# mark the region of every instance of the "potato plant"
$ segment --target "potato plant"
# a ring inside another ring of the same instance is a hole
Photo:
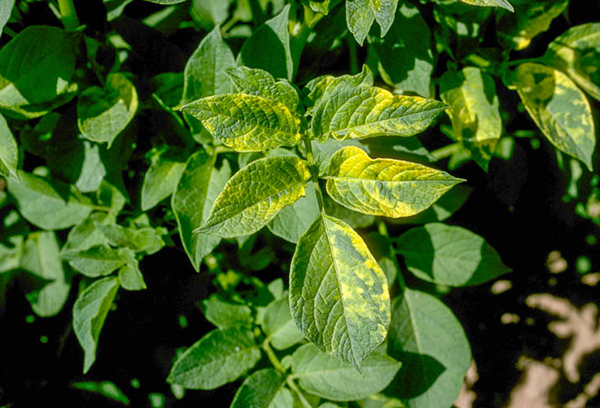
[[[538,42],[569,7],[569,0],[343,0],[7,0],[0,7],[0,210],[0,312],[10,311],[9,295],[17,292],[29,302],[31,320],[68,316],[68,326],[58,349],[73,335],[80,346],[82,377],[71,385],[128,406],[132,401],[115,384],[92,380],[103,343],[103,331],[115,315],[129,312],[119,304],[147,290],[162,291],[146,282],[148,274],[170,275],[176,267],[205,276],[203,291],[192,294],[196,308],[214,328],[193,327],[195,341],[179,340],[179,348],[168,353],[169,371],[159,379],[169,386],[172,398],[149,396],[152,407],[184,404],[192,396],[234,384],[235,391],[225,404],[235,408],[384,407],[441,408],[453,406],[472,358],[471,347],[462,325],[442,298],[453,288],[486,284],[511,271],[497,251],[480,235],[451,220],[476,187],[468,176],[486,177],[494,161],[510,160],[517,145],[525,140],[531,150],[547,144],[556,154],[556,165],[576,181],[597,170],[595,111],[600,95],[600,22],[570,25],[561,35]],[[27,400],[0,383],[0,406],[17,406]],[[598,221],[589,204],[598,197],[596,189],[578,206],[578,215]],[[164,251],[186,257],[185,262],[153,262]],[[528,115],[529,129],[508,130],[513,120]],[[171,316],[187,328],[187,316]],[[534,43],[538,54],[526,53]]]

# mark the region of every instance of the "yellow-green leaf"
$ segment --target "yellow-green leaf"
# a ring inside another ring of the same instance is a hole
[[[326,187],[329,194],[336,202],[352,210],[368,214],[385,216],[394,218],[411,216],[427,209],[447,191],[464,180],[454,177],[442,171],[433,169],[420,164],[391,159],[372,159],[361,149],[353,146],[349,146],[341,149],[332,156],[325,178],[327,182]]]
[[[398,2],[398,0],[346,0],[346,19],[348,28],[358,43],[362,45],[375,19],[381,27],[381,37],[385,36],[387,32],[393,23]]]
[[[512,12],[514,12],[514,9],[510,3],[506,0],[459,0],[464,3],[475,6],[492,7],[498,7],[503,8]]]
[[[299,240],[292,262],[290,276],[290,305],[295,322],[302,331],[307,339],[311,340],[321,351],[331,354],[360,369],[363,362],[386,337],[390,318],[390,303],[387,280],[384,273],[360,236],[344,222],[329,216],[322,214]]]
[[[563,34],[555,39],[550,45],[544,60],[568,74],[576,83],[593,97],[600,101],[600,70],[598,66],[600,59],[600,23],[589,23],[572,27]]]
[[[468,67],[459,72],[448,72],[441,77],[440,84],[440,91],[442,100],[452,106],[447,112],[451,119],[455,138],[462,143],[465,149],[469,151],[478,165],[487,170],[495,148],[502,134],[502,121],[500,116],[498,99],[493,78],[476,67]]]
[[[583,93],[568,76],[557,70],[546,66],[534,63],[523,63],[516,69],[514,77],[517,90],[529,114],[551,143],[559,150],[585,163],[588,168],[592,171],[592,155],[595,149],[596,139],[591,108],[588,101]]]
[[[301,197],[305,195],[305,187],[311,176],[306,162],[296,157],[287,156],[266,158],[255,161],[246,166],[236,173],[227,183],[215,202],[208,217],[203,226],[195,231],[223,237],[233,237],[251,234],[257,231],[273,219],[282,208],[292,204]]]
[[[6,121],[2,115],[0,115],[0,175],[6,177],[12,176],[13,177],[18,177],[17,173],[18,159],[18,145]]]
[[[299,143],[304,132],[302,117],[289,109],[286,105],[278,101],[255,95],[249,95],[240,93],[212,96],[198,100],[182,107],[183,111],[192,115],[201,121],[204,127],[217,139],[227,146],[231,147],[238,151],[259,151],[276,148],[282,146],[293,146]]]

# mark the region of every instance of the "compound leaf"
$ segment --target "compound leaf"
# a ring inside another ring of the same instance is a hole
[[[6,121],[2,115],[0,115],[0,175],[6,177],[11,176],[17,178],[18,156],[18,145]]]
[[[214,330],[210,332],[180,355],[172,368],[167,381],[172,384],[176,384],[189,389],[196,389],[209,390],[217,388],[238,378],[251,368],[259,361],[261,354],[252,332],[241,328],[234,327],[224,330]]]
[[[570,78],[558,70],[537,63],[525,63],[518,66],[515,72],[515,84],[520,97],[533,120],[552,144],[561,151],[585,163],[589,170],[592,171],[592,156],[596,143],[596,138],[592,114],[590,105],[586,97]]]
[[[84,351],[84,365],[83,372],[85,373],[90,369],[96,358],[96,351],[101,330],[117,292],[119,288],[119,280],[115,277],[107,277],[94,282],[81,293],[74,305],[73,312],[73,326],[75,334],[80,344]]]
[[[464,228],[436,223],[431,223],[422,227],[414,228],[400,236],[396,242],[397,252],[403,255],[408,269],[419,278],[438,284],[452,286],[464,286],[477,285],[496,278],[510,270],[504,265],[496,251],[480,236]]]
[[[390,305],[387,281],[384,273],[375,260],[361,237],[344,222],[329,216],[322,214],[299,240],[292,262],[290,277],[290,305],[295,322],[309,340],[313,342],[321,351],[332,354],[344,361],[360,369],[364,359],[386,338],[390,315]]]
[[[342,362],[330,355],[321,352],[311,343],[304,345],[295,351],[293,355],[292,365],[293,377],[298,379],[301,387],[312,394],[335,401],[350,401],[364,398],[381,391],[390,384],[400,367],[400,363],[387,355],[374,353],[365,360],[362,367],[362,374],[358,373],[352,366]]]
[[[274,408],[293,407],[293,397],[290,395],[282,395],[282,390],[285,394],[289,394],[289,390],[282,387],[285,385],[285,375],[272,368],[265,368],[255,372],[247,378],[244,381],[238,390],[231,405],[231,408],[245,408],[249,407]],[[288,404],[281,405],[282,402],[292,402]]]
[[[293,203],[305,194],[305,187],[311,176],[306,162],[298,158],[289,156],[265,158],[255,161],[240,170],[228,181],[223,190],[216,200],[208,218],[203,225],[196,231],[224,237],[234,237],[252,234],[264,226],[275,217],[280,210]]]
[[[471,354],[468,340],[461,325],[452,312],[443,302],[431,295],[404,287],[403,295],[394,301],[392,319],[388,341],[388,354],[403,363],[391,386],[396,396],[404,401],[408,408],[428,408],[451,407],[460,392],[464,376],[471,362]]]
[[[332,156],[326,173],[324,177],[327,181],[326,187],[329,194],[336,202],[352,210],[367,214],[378,215],[396,218],[414,215],[428,208],[447,191],[464,180],[455,178],[445,172],[437,170],[415,163],[391,159],[371,159],[362,149],[352,146],[348,146],[341,149]]]
[[[503,8],[509,11],[514,12],[513,6],[506,0],[459,0],[464,3],[475,6],[492,7],[498,7]]]

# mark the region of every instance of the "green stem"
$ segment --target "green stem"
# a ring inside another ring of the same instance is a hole
[[[279,371],[283,373],[287,371],[283,366],[275,354],[271,347],[269,342],[270,338],[268,336],[262,344],[262,347],[272,365]]]
[[[436,150],[430,153],[433,157],[434,156],[436,161],[441,160],[450,156],[459,151],[461,147],[461,143],[455,143],[448,145]]]
[[[286,381],[286,382],[290,389],[291,389],[295,392],[298,397],[304,408],[313,408],[309,401],[306,398],[302,392],[295,383],[291,377],[288,377]]]
[[[307,157],[307,161],[308,161],[311,168],[311,176],[316,193],[318,203],[320,211],[323,212],[325,211],[325,207],[324,203],[323,194],[320,187],[318,177],[312,170],[312,169],[316,167],[314,160],[314,156],[311,142],[309,138],[305,136],[303,139],[305,147]]]
[[[58,0],[59,8],[63,25],[64,25],[65,29],[70,30],[75,30],[79,26],[79,22],[73,2],[73,0]]]

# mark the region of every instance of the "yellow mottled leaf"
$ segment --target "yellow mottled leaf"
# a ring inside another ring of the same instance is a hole
[[[558,70],[537,63],[525,63],[518,66],[515,72],[514,81],[518,92],[529,114],[551,143],[559,150],[585,163],[588,168],[592,170],[592,156],[596,143],[594,125],[590,105],[584,94],[573,82],[570,78]]]
[[[337,202],[352,210],[368,214],[385,216],[394,218],[411,216],[427,209],[445,193],[455,185],[463,181],[444,172],[430,168],[420,164],[391,159],[371,159],[362,149],[352,146],[348,146],[338,151],[332,156],[325,177],[327,181],[327,190],[330,196]]]

